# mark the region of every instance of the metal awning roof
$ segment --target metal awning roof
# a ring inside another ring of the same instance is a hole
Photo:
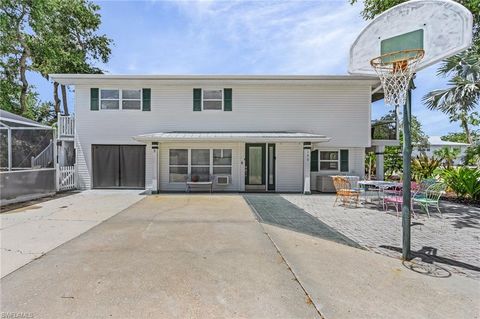
[[[428,144],[432,145],[433,146],[468,146],[471,144],[465,143],[456,142],[446,141],[442,140],[440,136],[430,136],[428,139]]]
[[[197,142],[210,141],[224,141],[247,142],[288,142],[328,142],[331,138],[324,135],[300,132],[180,132],[161,132],[148,134],[138,135],[132,138],[138,141],[143,142],[154,142],[193,141]]]
[[[4,110],[0,110],[0,128],[12,128],[19,129],[23,128],[28,129],[32,128],[45,129],[52,129],[50,126],[44,125],[29,119],[13,113]]]

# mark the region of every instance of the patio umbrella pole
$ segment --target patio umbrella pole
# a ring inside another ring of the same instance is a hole
[[[403,191],[402,220],[402,228],[403,232],[402,237],[403,241],[402,250],[402,256],[403,260],[410,260],[411,232],[410,233],[411,222],[411,154],[412,150],[411,141],[411,99],[412,81],[409,86],[407,93],[406,103],[404,104],[403,115]]]

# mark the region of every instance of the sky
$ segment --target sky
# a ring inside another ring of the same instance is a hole
[[[347,74],[348,49],[367,22],[361,18],[362,3],[351,6],[348,0],[322,1],[281,0],[263,1],[254,0],[238,1],[155,1],[144,1],[94,1],[101,6],[102,25],[99,31],[113,39],[112,54],[109,63],[99,65],[106,73],[115,74],[259,74],[328,75]],[[443,113],[426,109],[420,99],[431,90],[445,87],[447,80],[435,76],[437,65],[418,72],[416,82],[417,89],[413,93],[413,114],[417,116],[427,134],[432,136],[460,130],[458,123],[451,123]],[[52,100],[52,86],[39,76],[31,75],[30,81],[36,86],[43,100]],[[376,118],[387,112],[382,103],[374,103],[372,117]]]

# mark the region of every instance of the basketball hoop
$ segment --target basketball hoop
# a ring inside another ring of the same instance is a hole
[[[410,81],[425,53],[423,49],[414,49],[412,50],[404,50],[388,53],[375,58],[370,61],[371,66],[374,68],[380,79],[384,90],[384,96],[385,104],[395,107],[400,107],[404,105],[406,100],[406,96]]]

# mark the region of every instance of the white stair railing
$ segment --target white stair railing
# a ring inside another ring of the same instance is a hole
[[[40,153],[36,156],[31,158],[31,167],[34,168],[45,168],[49,167],[52,162],[53,164],[54,156],[54,145],[53,140],[50,140],[50,142],[48,146]]]
[[[75,118],[72,116],[67,116],[59,114],[58,113],[57,120],[58,134],[58,138],[66,137],[71,138],[73,138],[75,133]]]

